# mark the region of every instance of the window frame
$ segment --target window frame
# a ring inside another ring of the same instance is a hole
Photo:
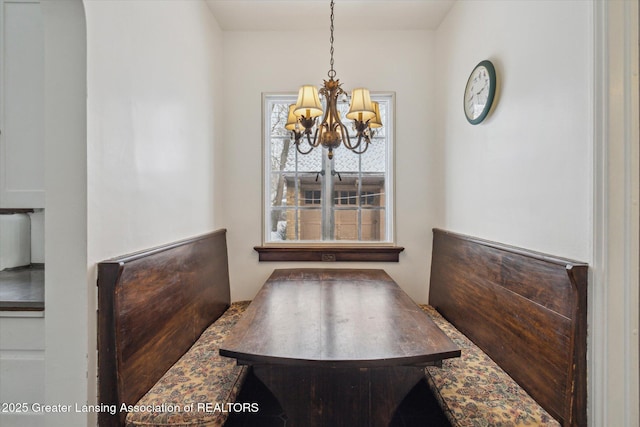
[[[387,239],[383,241],[325,240],[295,240],[269,241],[271,230],[267,223],[267,218],[271,217],[272,206],[268,193],[271,189],[266,180],[271,180],[270,137],[272,130],[268,129],[270,122],[266,115],[272,102],[282,101],[288,103],[295,102],[295,92],[263,92],[262,97],[262,137],[261,144],[262,148],[261,209],[262,213],[261,222],[261,246],[253,247],[259,254],[259,261],[398,261],[399,254],[404,249],[396,245],[395,169],[395,119],[396,111],[395,92],[371,92],[372,97],[387,97],[391,113],[385,124],[387,151],[386,155],[385,192],[388,201],[385,207],[387,218],[384,229],[391,228],[386,233]],[[372,196],[362,194],[363,198]],[[315,150],[322,149],[318,146]]]

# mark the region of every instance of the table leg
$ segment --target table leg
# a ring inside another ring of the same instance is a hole
[[[424,368],[414,367],[362,368],[321,368],[300,366],[257,365],[253,368],[255,374],[271,391],[280,403],[288,418],[287,427],[388,427],[398,406],[408,393],[424,375]]]

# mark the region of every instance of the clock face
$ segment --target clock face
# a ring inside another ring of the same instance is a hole
[[[464,97],[464,110],[468,121],[472,124],[477,124],[484,120],[490,109],[494,98],[496,82],[495,70],[490,61],[483,61],[475,67],[470,76],[466,85]]]

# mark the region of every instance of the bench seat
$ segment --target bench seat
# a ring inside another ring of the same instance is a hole
[[[223,425],[228,416],[227,403],[234,403],[249,369],[245,366],[236,366],[236,360],[220,356],[218,352],[219,346],[242,315],[250,301],[233,302],[222,316],[206,329],[194,344],[158,381],[135,405],[139,408],[156,407],[163,410],[136,412],[129,412],[126,418],[126,427],[151,426],[181,426],[217,427]],[[193,410],[188,412],[183,410],[185,406],[193,404]],[[180,408],[177,412],[168,411],[173,407]],[[198,406],[198,403],[211,406]]]
[[[559,422],[552,417],[486,354],[440,315],[436,309],[429,305],[419,305],[462,351],[462,357],[444,360],[441,367],[430,366],[425,369],[425,374],[428,384],[452,426],[477,427],[546,426],[560,426]]]

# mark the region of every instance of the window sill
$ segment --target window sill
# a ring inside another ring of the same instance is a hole
[[[280,261],[300,261],[323,262],[398,262],[400,253],[405,248],[396,246],[276,246],[257,246],[253,248],[259,253],[259,262]]]

